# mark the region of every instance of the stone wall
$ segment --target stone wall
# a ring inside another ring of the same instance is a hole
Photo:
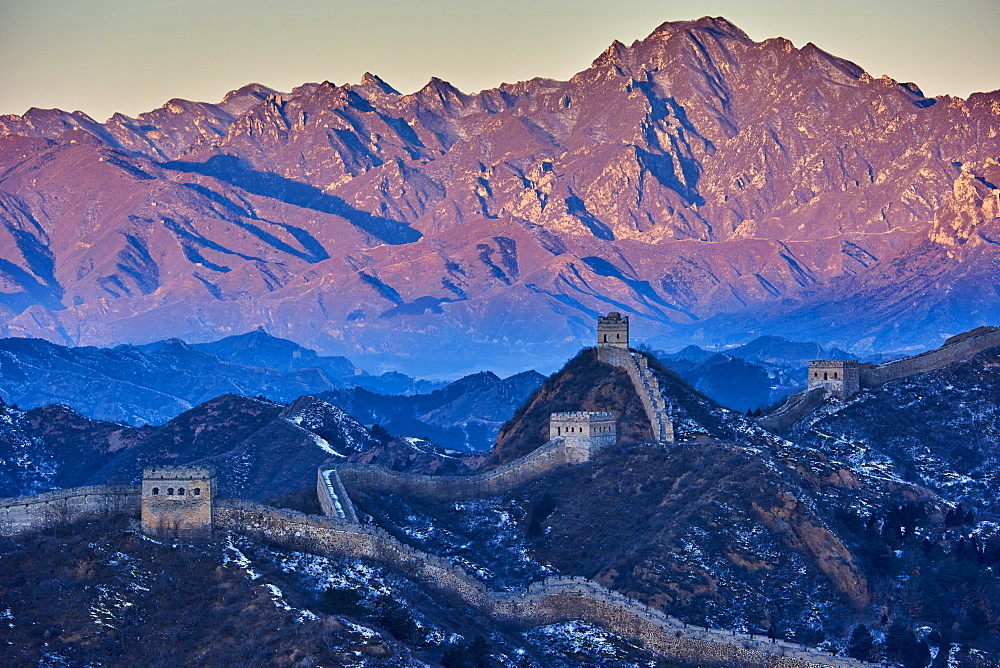
[[[318,472],[317,491],[321,508],[326,516],[343,520],[349,522],[357,523],[358,519],[353,505],[343,486],[341,479],[336,469],[329,469],[319,468]]]
[[[382,563],[443,594],[446,598],[516,624],[533,625],[580,619],[603,627],[669,658],[732,660],[746,666],[801,668],[808,666],[832,666],[840,668],[858,668],[868,665],[792,643],[688,625],[583,577],[553,577],[513,592],[494,592],[456,564],[404,544],[380,528],[274,508],[241,499],[214,499],[214,526],[289,549],[370,560]],[[77,520],[116,514],[139,518],[141,497],[139,486],[96,486],[75,488],[26,497],[0,499],[0,535],[15,535]]]
[[[771,431],[780,433],[789,429],[799,420],[822,404],[828,394],[825,387],[814,387],[790,395],[782,406],[772,413],[758,419],[758,424]]]
[[[965,338],[953,337],[952,341],[936,349],[912,356],[861,369],[860,376],[860,387],[875,387],[891,381],[934,370],[952,363],[966,360],[978,353],[993,347],[1000,346],[1000,328],[996,328]]]
[[[588,461],[593,451],[588,439],[555,439],[525,456],[483,474],[464,476],[435,476],[405,473],[379,468],[350,464],[343,464],[320,469],[317,491],[323,510],[331,519],[340,515],[333,510],[338,504],[344,509],[351,504],[344,486],[348,488],[358,486],[400,494],[409,494],[444,502],[461,501],[500,494],[533,480],[553,469],[568,464],[578,464]],[[336,470],[339,489],[326,483],[325,471]]]
[[[332,521],[328,518],[280,510],[243,500],[219,499],[216,505],[216,526],[291,549],[378,561],[439,592],[451,600],[474,607],[483,613],[523,625],[547,624],[571,620],[583,620],[603,627],[665,656],[693,660],[715,659],[735,661],[745,666],[776,666],[791,668],[811,666],[833,666],[841,668],[857,668],[869,665],[849,658],[838,657],[794,643],[688,625],[586,578],[576,577],[554,577],[514,592],[495,592],[462,569],[442,558],[422,552],[400,542],[379,527]]]
[[[11,536],[40,530],[58,525],[115,514],[124,514],[136,518],[140,517],[140,486],[120,486],[112,485],[79,487],[30,496],[0,499],[0,535]]]
[[[655,376],[649,369],[647,361],[644,355],[605,345],[599,345],[597,349],[598,359],[603,362],[623,369],[627,372],[642,403],[658,442],[674,442],[673,424],[666,409],[666,404]]]
[[[210,538],[212,531],[212,502],[216,487],[216,473],[213,466],[150,466],[144,468],[142,483],[141,521],[142,531],[145,535],[162,539],[176,539],[197,540]]]

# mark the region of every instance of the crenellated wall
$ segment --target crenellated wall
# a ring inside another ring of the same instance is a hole
[[[646,357],[638,353],[632,353],[628,350],[606,345],[599,345],[597,349],[598,360],[623,369],[627,372],[640,399],[653,429],[654,435],[659,442],[674,442],[673,423],[666,408],[666,404],[655,376],[649,369]]]
[[[86,519],[115,514],[124,514],[138,519],[140,513],[141,494],[139,486],[124,485],[112,486],[79,487],[29,496],[0,499],[0,535],[13,536]]]
[[[553,577],[512,592],[494,592],[461,568],[438,556],[425,553],[402,543],[378,527],[334,521],[328,518],[280,510],[243,500],[219,499],[216,505],[216,526],[289,548],[324,554],[374,560],[385,564],[453,599],[476,608],[484,613],[524,625],[546,624],[581,619],[601,626],[665,656],[695,660],[718,659],[738,662],[744,666],[770,666],[793,668],[812,666],[832,666],[840,668],[861,668],[869,664],[829,654],[799,644],[685,624],[654,609],[582,577]]]
[[[446,502],[466,500],[500,494],[533,480],[553,469],[564,465],[584,463],[590,459],[594,449],[583,439],[556,439],[520,458],[483,474],[464,476],[434,476],[399,472],[381,468],[351,464],[343,464],[320,469],[317,491],[323,511],[332,518],[341,516],[335,510],[338,504],[346,512],[353,513],[348,494],[343,487],[361,486],[401,494],[411,494]],[[336,485],[327,483],[332,478],[324,473],[336,469]]]
[[[868,367],[862,367],[860,373],[860,387],[875,387],[891,381],[931,371],[953,363],[966,360],[983,351],[1000,345],[1000,328],[984,328],[983,333],[968,335],[960,335],[951,339],[939,348],[916,355]]]
[[[782,406],[773,412],[758,419],[758,424],[771,431],[780,433],[791,428],[795,423],[824,402],[827,396],[827,387],[813,387],[790,395]]]
[[[286,548],[375,561],[388,566],[458,602],[475,607],[483,613],[524,625],[546,624],[578,619],[596,624],[665,656],[695,660],[728,660],[749,667],[805,668],[809,666],[831,666],[839,668],[861,668],[870,665],[844,657],[838,657],[798,644],[685,624],[654,609],[582,577],[553,577],[512,592],[493,591],[463,569],[441,557],[423,552],[397,540],[382,528],[269,507],[246,500],[216,498],[213,512],[215,529],[227,530]],[[118,514],[139,518],[141,497],[139,486],[92,486],[0,500],[0,535],[15,535],[82,519]],[[343,486],[335,480],[333,487],[344,494]]]

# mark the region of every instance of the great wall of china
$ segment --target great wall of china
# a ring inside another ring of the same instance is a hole
[[[674,438],[673,424],[667,409],[667,405],[654,374],[649,370],[647,359],[643,354],[611,346],[599,345],[597,350],[600,361],[623,369],[627,372],[642,403],[653,429],[654,436],[658,442],[672,442]]]
[[[514,489],[558,467],[589,461],[596,448],[584,439],[556,438],[530,454],[484,474],[452,477],[416,475],[350,464],[320,468],[316,488],[325,516],[311,516],[236,499],[214,498],[210,520],[214,529],[231,531],[285,547],[318,553],[371,560],[387,565],[480,611],[518,624],[532,625],[579,619],[594,623],[665,656],[698,660],[728,660],[755,666],[832,666],[851,668],[872,665],[793,643],[757,636],[685,624],[661,612],[582,577],[554,577],[511,592],[495,591],[446,559],[411,548],[378,527],[360,524],[347,488],[354,487],[453,501],[494,496]],[[142,487],[125,485],[83,487],[0,501],[0,535],[14,536],[55,526],[110,515],[124,515],[137,520],[142,508]],[[947,341],[941,348],[861,370],[862,387],[871,387],[960,361],[1000,343],[1000,328],[983,328]],[[660,443],[673,441],[673,430],[666,403],[644,356],[627,349],[627,321],[625,317],[625,346],[598,345],[598,358],[628,372]],[[827,397],[821,388],[813,388],[761,422],[779,415],[812,410]]]
[[[860,388],[873,388],[897,380],[932,371],[956,362],[964,361],[981,352],[1000,345],[1000,327],[982,327],[948,339],[938,348],[914,355],[874,365],[861,365],[857,372]],[[788,430],[803,417],[820,405],[830,394],[826,388],[813,387],[789,396],[785,403],[775,411],[758,419],[759,424],[769,430],[780,433]]]
[[[748,666],[796,668],[827,666],[839,668],[863,668],[869,664],[782,640],[687,624],[583,577],[551,577],[515,591],[495,591],[447,559],[409,547],[381,528],[335,517],[308,515],[239,499],[216,498],[212,509],[214,529],[232,532],[281,547],[324,555],[363,559],[381,563],[484,614],[519,625],[528,626],[578,620],[594,623],[664,656],[690,660],[729,660]],[[140,513],[140,486],[94,486],[0,500],[0,535],[15,536],[73,522],[123,515],[137,521]],[[343,494],[335,499],[343,509],[351,504],[338,478],[332,483]],[[379,480],[408,477],[385,471]],[[491,478],[506,483],[519,479],[508,475]],[[403,489],[424,476],[411,476]],[[551,467],[563,465],[548,457]],[[325,488],[328,480],[321,476],[320,485]],[[327,506],[337,507],[328,497]]]

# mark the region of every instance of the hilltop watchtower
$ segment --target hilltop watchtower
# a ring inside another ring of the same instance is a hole
[[[141,506],[141,521],[142,531],[145,535],[157,538],[195,540],[210,538],[213,526],[213,500],[216,489],[216,472],[212,466],[193,465],[189,466],[148,466],[143,471]]]
[[[609,412],[587,412],[555,412],[550,415],[549,435],[550,441],[561,440],[568,463],[582,463],[590,460],[593,454],[604,447],[615,445],[617,441],[616,414]]]
[[[822,387],[827,389],[830,395],[842,400],[848,399],[860,391],[860,363],[856,360],[815,360],[809,362],[807,388],[811,389],[815,387]]]
[[[629,321],[628,316],[622,316],[617,312],[611,312],[606,316],[598,316],[598,346],[607,345],[625,349],[629,349]]]

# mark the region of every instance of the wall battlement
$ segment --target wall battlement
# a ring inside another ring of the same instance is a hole
[[[612,312],[605,316],[599,316],[597,320],[598,346],[604,345],[611,346],[627,350],[629,349],[629,321],[628,316],[622,316],[617,312]]]
[[[209,478],[217,476],[214,466],[208,465],[154,465],[143,468],[143,478],[150,479],[202,478]]]
[[[522,624],[547,624],[580,619],[603,627],[664,656],[693,660],[731,660],[746,666],[793,668],[828,666],[835,668],[865,668],[871,664],[837,656],[795,643],[686,624],[658,610],[581,576],[551,577],[516,591],[496,592],[448,559],[421,551],[403,543],[379,527],[279,509],[240,499],[215,498],[213,526],[287,548],[380,562],[449,595],[457,596],[483,613]],[[110,514],[124,514],[135,519],[140,513],[140,486],[91,486],[44,493],[32,496],[0,499],[0,535],[15,535],[73,521]],[[61,502],[70,513],[62,513]]]
[[[617,419],[615,414],[610,412],[594,412],[577,411],[573,412],[555,412],[550,415],[549,439],[553,440],[562,438],[566,440],[565,447],[588,448],[596,451],[604,447],[612,446],[617,443]]]
[[[143,470],[141,511],[142,531],[146,535],[162,539],[185,539],[190,540],[205,539],[211,536],[213,527],[213,499],[217,485],[215,468],[211,466],[188,466],[149,466]]]
[[[14,536],[46,529],[55,526],[117,514],[124,514],[137,519],[140,513],[140,487],[129,485],[106,485],[102,486],[88,486],[48,492],[36,495],[0,499],[0,536]]]
[[[860,363],[855,360],[813,360],[808,363],[807,388],[821,387],[826,389],[828,395],[844,400],[856,395],[864,388],[873,388],[895,380],[935,370],[953,363],[966,360],[978,353],[993,347],[1000,346],[1000,327],[984,326],[949,338],[938,348],[914,355],[874,365],[870,363]]]
[[[555,577],[533,583],[524,589],[507,592],[494,591],[460,567],[443,558],[420,551],[401,542],[379,527],[334,521],[330,518],[281,510],[238,499],[219,499],[216,520],[219,527],[289,548],[317,553],[372,560],[386,564],[449,595],[456,596],[485,614],[524,624],[546,624],[579,619],[597,624],[665,656],[696,660],[715,659],[737,661],[742,665],[790,668],[805,668],[809,666],[831,666],[837,668],[863,668],[869,664],[786,641],[773,641],[765,637],[688,625],[660,611],[582,577]]]
[[[507,464],[481,474],[462,476],[436,476],[393,471],[383,468],[352,464],[340,464],[319,469],[317,491],[322,508],[329,517],[345,519],[354,511],[345,485],[385,490],[398,494],[411,494],[446,502],[467,500],[500,494],[531,481],[555,468],[569,464],[579,464],[588,461],[596,450],[588,439],[556,438],[530,453]],[[344,515],[336,510],[339,505]]]
[[[1000,345],[1000,327],[983,327],[948,339],[941,347],[904,358],[862,368],[860,375],[861,387],[876,387],[891,381],[931,371],[953,363],[966,360],[983,351]]]
[[[597,349],[598,359],[603,362],[623,369],[627,372],[642,403],[653,430],[654,436],[658,442],[674,442],[673,424],[656,377],[649,369],[647,360],[644,355],[608,345],[599,345]]]

